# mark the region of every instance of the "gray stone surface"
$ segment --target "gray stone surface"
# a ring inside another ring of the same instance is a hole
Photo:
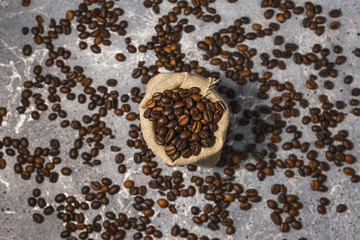
[[[115,117],[112,113],[106,117],[106,121],[114,130],[115,139],[105,139],[106,149],[99,154],[104,163],[95,169],[83,166],[81,160],[70,160],[66,153],[73,143],[76,133],[69,128],[63,129],[59,127],[60,120],[49,122],[47,112],[42,113],[39,121],[32,121],[29,110],[23,115],[19,115],[15,108],[20,105],[20,97],[23,82],[33,79],[32,67],[45,62],[47,51],[42,46],[34,46],[31,34],[23,36],[20,29],[24,26],[31,27],[35,25],[35,16],[41,14],[47,24],[50,18],[60,19],[65,16],[66,10],[75,8],[81,1],[71,0],[33,0],[29,8],[25,8],[20,5],[20,1],[8,0],[0,0],[0,106],[6,107],[9,112],[0,128],[0,140],[5,136],[29,138],[31,150],[38,146],[48,146],[51,139],[56,138],[61,141],[61,155],[63,162],[60,167],[69,166],[74,170],[70,177],[60,176],[58,183],[52,184],[47,181],[40,185],[36,184],[33,176],[31,180],[25,181],[12,171],[16,159],[5,156],[8,164],[5,170],[0,170],[0,239],[59,239],[59,234],[64,228],[62,222],[57,219],[55,215],[47,216],[43,224],[37,224],[32,221],[32,214],[41,210],[27,206],[27,198],[31,196],[32,189],[37,186],[43,191],[42,195],[49,203],[53,203],[54,195],[60,192],[80,197],[81,186],[106,176],[112,178],[115,183],[122,185],[123,179],[134,178],[137,185],[147,185],[149,179],[140,174],[142,166],[134,164],[132,158],[133,150],[126,148],[126,142],[129,124],[124,117]],[[169,233],[174,223],[187,228],[192,232],[222,239],[296,239],[303,237],[310,239],[360,239],[359,212],[360,205],[359,186],[351,183],[349,178],[342,173],[342,168],[334,167],[327,173],[328,179],[326,185],[330,188],[327,193],[309,191],[310,178],[303,178],[299,176],[289,179],[284,176],[283,171],[278,169],[275,176],[266,178],[265,182],[259,182],[254,173],[247,172],[244,167],[247,162],[256,162],[253,158],[241,164],[241,168],[236,170],[236,180],[246,188],[255,188],[263,198],[261,202],[253,205],[250,211],[239,211],[239,203],[234,203],[229,209],[234,220],[237,231],[236,236],[226,236],[224,227],[213,233],[204,226],[195,226],[191,221],[190,205],[202,206],[205,202],[202,194],[191,198],[181,198],[176,201],[178,215],[169,214],[168,210],[156,208],[156,215],[161,216],[153,218],[153,224],[163,231],[165,239],[173,239]],[[334,8],[342,8],[343,15],[340,19],[342,25],[340,30],[327,32],[319,38],[311,31],[301,27],[301,20],[296,16],[282,25],[281,33],[288,42],[298,43],[301,52],[308,52],[316,41],[331,49],[336,44],[341,44],[344,48],[344,55],[348,56],[348,60],[339,72],[339,76],[335,81],[335,89],[331,91],[321,89],[313,92],[306,89],[305,82],[309,74],[313,73],[312,68],[296,65],[291,61],[287,62],[287,71],[273,70],[274,78],[281,82],[290,81],[305,94],[312,107],[321,106],[317,99],[319,94],[326,94],[332,102],[341,99],[347,102],[350,98],[350,85],[343,85],[342,78],[345,74],[351,74],[356,78],[351,87],[359,86],[359,61],[351,52],[359,46],[359,23],[360,4],[358,0],[337,1],[317,0],[321,4],[325,13]],[[63,46],[72,51],[72,56],[67,62],[72,66],[79,65],[84,67],[86,75],[94,79],[95,86],[103,85],[108,78],[118,79],[119,83],[114,89],[121,93],[128,93],[134,85],[146,89],[139,81],[131,78],[131,71],[141,59],[149,65],[155,60],[153,53],[127,54],[123,37],[113,35],[111,39],[113,44],[109,47],[103,47],[103,54],[95,55],[89,50],[79,51],[77,46],[79,42],[73,25],[73,33],[69,36],[61,36],[56,42],[56,46]],[[196,47],[196,43],[216,31],[233,23],[234,19],[243,16],[250,16],[253,23],[265,23],[258,1],[249,1],[241,0],[235,4],[229,4],[224,0],[220,0],[212,5],[222,17],[221,24],[205,23],[192,16],[188,17],[191,23],[196,26],[196,31],[183,36],[181,41],[183,52],[187,54],[186,59],[196,59],[210,70],[219,70],[202,60],[202,52]],[[266,205],[266,200],[274,198],[269,189],[273,183],[284,183],[288,188],[288,192],[298,195],[305,208],[299,211],[303,229],[299,231],[292,230],[288,233],[280,233],[269,217],[270,211]],[[154,32],[153,27],[161,15],[155,15],[150,9],[144,9],[141,0],[135,1],[115,1],[116,5],[126,10],[123,19],[129,21],[128,34],[135,46],[149,41]],[[134,216],[139,215],[132,207],[131,197],[125,188],[119,194],[111,198],[111,204],[96,211],[88,211],[86,217],[112,210],[116,212],[124,211]],[[222,75],[223,83],[235,89],[241,101],[242,109],[251,108],[264,103],[255,97],[256,84],[250,84],[240,87]],[[341,127],[346,126],[355,147],[351,154],[359,156],[360,133],[357,119],[350,113]],[[128,171],[125,175],[120,175],[114,162],[114,154],[108,149],[112,144],[122,147]],[[86,105],[81,106],[62,97],[62,106],[68,113],[68,120],[77,119],[87,111]],[[258,53],[265,51],[270,52],[275,35],[248,43],[259,49]],[[327,215],[319,215],[316,210],[320,196],[327,196],[331,201]],[[158,163],[166,174],[176,169],[183,171],[188,184],[193,174],[182,167],[170,169],[160,162]],[[34,52],[31,57],[23,57],[22,46],[27,43],[33,46]],[[304,133],[303,140],[314,141],[314,135],[308,127],[300,128]],[[62,79],[65,77],[55,66],[43,70]],[[214,171],[222,172],[221,168],[207,169],[200,168],[196,174],[203,176]],[[128,60],[124,63],[117,62],[114,57],[117,52],[125,53]],[[242,132],[246,136],[251,136],[251,127],[237,127],[233,132]],[[336,206],[344,202],[348,207],[347,213],[336,213]],[[173,7],[165,0],[161,7],[161,14],[168,12]],[[255,70],[261,73],[265,71],[258,63],[260,58],[256,57]],[[157,192],[149,189],[148,197],[159,198]],[[302,117],[289,120],[289,124],[299,124]],[[245,146],[246,139],[234,147],[241,149]],[[283,159],[290,153],[280,151],[278,156]],[[238,114],[230,120],[235,123],[242,115]],[[301,116],[308,114],[308,110],[301,111]],[[355,163],[354,168],[360,172],[359,165]],[[38,92],[46,93],[46,87]],[[323,152],[318,160],[324,160]],[[100,239],[100,235],[94,235],[94,239]],[[319,85],[325,80],[319,79]],[[344,111],[349,113],[349,107]],[[132,234],[128,234],[129,240]]]

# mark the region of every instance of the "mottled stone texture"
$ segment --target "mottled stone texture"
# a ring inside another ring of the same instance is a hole
[[[41,210],[27,206],[27,198],[31,196],[32,188],[37,187],[42,189],[44,198],[51,204],[56,193],[63,192],[79,197],[81,187],[93,180],[99,180],[105,176],[112,178],[115,183],[122,185],[123,179],[134,178],[137,185],[147,185],[148,178],[140,174],[142,168],[133,162],[133,151],[125,146],[130,123],[123,118],[109,114],[105,121],[114,129],[115,138],[103,141],[108,146],[99,154],[104,163],[100,167],[91,168],[84,166],[80,159],[75,161],[68,158],[66,153],[72,145],[77,133],[69,128],[63,129],[59,128],[60,119],[50,122],[47,118],[49,111],[42,113],[39,121],[32,121],[29,110],[23,115],[19,115],[15,108],[20,105],[20,97],[23,81],[34,79],[32,68],[38,64],[44,64],[47,52],[42,46],[34,46],[31,34],[23,36],[20,29],[24,26],[31,27],[35,25],[35,16],[41,13],[47,25],[50,18],[61,19],[68,9],[73,9],[81,2],[76,0],[33,0],[28,8],[23,8],[18,0],[0,0],[0,105],[8,108],[8,113],[0,129],[0,138],[7,136],[29,138],[31,150],[38,146],[48,146],[50,139],[55,138],[60,139],[63,162],[60,167],[69,166],[74,170],[70,177],[60,176],[58,183],[52,184],[47,181],[38,186],[33,178],[26,182],[12,171],[16,158],[6,157],[8,164],[5,170],[0,170],[0,239],[58,239],[64,225],[54,215],[46,217],[44,224],[37,224],[32,221],[32,214]],[[277,170],[275,176],[269,177],[263,182],[259,182],[255,174],[245,171],[245,161],[236,171],[237,181],[247,188],[256,188],[263,199],[260,203],[254,204],[250,211],[240,211],[238,202],[234,203],[229,209],[234,220],[237,231],[235,236],[226,236],[224,228],[213,233],[204,226],[197,226],[192,223],[190,209],[191,205],[202,206],[205,202],[202,194],[191,198],[181,198],[175,202],[179,215],[170,215],[167,209],[156,208],[156,216],[152,223],[163,231],[165,239],[173,239],[169,233],[174,223],[187,228],[195,233],[223,239],[296,239],[303,237],[310,239],[360,239],[359,214],[360,203],[359,186],[351,183],[349,177],[344,176],[341,168],[334,167],[327,173],[329,190],[327,193],[309,191],[310,178],[295,177],[289,180],[285,177],[282,170]],[[288,42],[298,43],[301,52],[308,52],[316,41],[329,48],[340,43],[344,48],[344,55],[348,56],[348,61],[342,66],[333,91],[325,90],[310,91],[305,88],[305,79],[315,71],[310,67],[296,65],[291,61],[287,61],[287,71],[275,70],[273,78],[281,82],[290,81],[305,94],[312,107],[321,106],[317,99],[319,94],[326,94],[332,102],[341,99],[347,102],[350,98],[350,86],[343,84],[342,77],[346,74],[351,74],[356,78],[352,86],[359,85],[359,61],[352,53],[355,47],[359,47],[359,26],[360,2],[356,0],[338,1],[319,0],[315,2],[321,4],[325,13],[334,8],[341,8],[344,15],[340,18],[341,30],[327,31],[325,35],[318,37],[311,30],[302,28],[301,19],[296,16],[282,25],[280,32]],[[132,70],[141,59],[149,65],[154,62],[155,57],[153,53],[128,54],[125,47],[124,38],[116,35],[111,36],[113,44],[109,47],[103,47],[102,55],[95,55],[90,50],[80,51],[77,46],[79,42],[74,28],[71,36],[62,36],[55,42],[55,46],[63,46],[72,51],[72,55],[68,62],[71,66],[80,65],[85,68],[85,74],[93,79],[95,86],[102,85],[111,77],[120,81],[114,89],[121,93],[128,93],[133,86],[139,86],[143,91],[146,87],[131,77]],[[201,64],[211,70],[219,70],[202,59],[202,52],[196,47],[196,43],[215,31],[232,24],[237,17],[249,16],[253,22],[264,24],[263,11],[259,6],[259,1],[249,1],[241,0],[232,5],[223,0],[218,0],[213,6],[223,18],[220,24],[205,23],[192,16],[188,17],[190,22],[196,26],[196,31],[183,36],[181,43],[183,52],[187,54],[187,59],[199,60]],[[298,195],[304,207],[300,212],[300,217],[304,227],[299,231],[292,230],[288,233],[280,233],[277,227],[271,222],[270,211],[266,205],[266,200],[276,197],[270,194],[270,186],[274,183],[284,183],[288,188],[288,192]],[[115,1],[116,6],[122,7],[125,11],[123,18],[129,21],[128,33],[134,45],[146,43],[155,32],[153,27],[158,21],[159,17],[169,11],[172,7],[166,0],[161,6],[161,15],[156,15],[149,9],[144,8],[141,0],[135,1]],[[222,74],[223,83],[233,88],[241,101],[242,109],[251,108],[264,103],[255,97],[256,84],[248,84],[241,88]],[[131,206],[131,198],[127,190],[122,189],[120,193],[111,199],[110,205],[97,211],[88,211],[87,217],[110,210],[117,211],[124,211],[135,216],[139,215]],[[360,133],[356,118],[350,113],[342,127],[347,126],[355,146],[352,155],[359,155]],[[86,106],[62,98],[62,106],[68,113],[68,120],[78,119],[83,114],[88,112]],[[119,145],[126,156],[127,174],[120,175],[114,162],[114,153],[109,150],[110,145]],[[164,172],[169,173],[174,169],[179,169],[184,172],[187,185],[194,174],[204,176],[208,173],[221,170],[200,168],[197,173],[192,173],[181,167],[170,169],[158,161]],[[259,52],[271,52],[275,35],[249,43],[251,47],[256,47]],[[327,215],[317,215],[316,208],[320,196],[327,196],[331,201]],[[32,44],[34,51],[31,57],[23,57],[22,46],[27,43]],[[303,140],[314,141],[314,135],[308,127],[299,127],[304,133]],[[44,72],[53,74],[61,79],[65,77],[56,67],[44,68]],[[251,136],[251,127],[237,127],[233,132],[242,132],[246,136]],[[127,61],[121,64],[114,59],[117,52],[126,54]],[[348,207],[347,213],[336,213],[336,206],[344,202]],[[262,73],[266,70],[259,65],[259,58],[255,57],[255,70]],[[158,192],[150,189],[147,197],[159,198]],[[241,117],[242,113],[230,118],[234,125]],[[298,124],[302,118],[288,120],[288,124]],[[245,145],[245,140],[234,146],[241,150]],[[284,159],[290,152],[280,152],[279,157]],[[355,163],[354,168],[360,172],[359,165]],[[46,93],[46,87],[38,92]],[[322,86],[324,79],[317,81]],[[309,112],[305,109],[300,116]],[[322,153],[319,160],[325,160]],[[256,162],[252,158],[246,162]],[[95,234],[94,239],[101,238]],[[133,104],[133,108],[139,107]]]

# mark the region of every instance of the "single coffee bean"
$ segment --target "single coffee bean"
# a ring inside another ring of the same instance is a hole
[[[320,198],[320,204],[324,206],[328,206],[330,203],[329,199],[325,197],[321,197],[323,198]]]
[[[356,48],[354,51],[354,53],[356,57],[360,57],[360,48]]]
[[[101,53],[101,48],[97,45],[91,45],[90,48],[93,52],[97,54]]]
[[[72,171],[70,168],[66,167],[65,167],[61,169],[61,173],[66,176],[67,176],[71,175]]]
[[[333,18],[337,18],[341,16],[341,11],[337,9],[334,9],[329,12],[329,16]]]
[[[330,29],[334,30],[338,30],[336,29],[340,28],[340,22],[336,21],[334,21],[330,23]]]
[[[0,169],[5,169],[6,165],[6,163],[5,159],[0,158]]]
[[[353,175],[351,178],[351,182],[356,183],[360,182],[360,176],[358,175]]]
[[[290,229],[288,224],[286,223],[281,223],[280,227],[280,231],[283,232],[288,232],[289,230]]]
[[[126,115],[126,119],[129,121],[135,121],[133,120],[137,119],[137,114],[135,112],[131,112]]]
[[[343,170],[343,172],[347,175],[351,176],[355,175],[355,170],[354,169],[349,167],[345,167]]]
[[[294,229],[299,230],[302,228],[302,224],[298,221],[294,220],[296,221],[292,221],[291,224],[291,225]]]
[[[274,224],[280,226],[281,224],[281,220],[278,214],[274,212],[275,213],[271,213],[270,217],[271,215],[271,220],[272,220]]]
[[[123,184],[125,188],[128,188],[129,189],[133,187],[134,185],[134,181],[130,180],[126,180]]]
[[[276,209],[278,205],[277,204],[274,200],[268,200],[267,203],[268,207],[272,209]]]
[[[32,53],[32,47],[29,45],[24,45],[23,50],[23,54],[26,56],[30,56]]]
[[[337,211],[337,212],[341,213],[346,211],[347,210],[347,206],[343,204],[339,204],[336,209]]]
[[[120,190],[120,186],[115,184],[116,185],[111,186],[109,189],[108,193],[111,195],[117,194]]]
[[[126,57],[121,53],[117,53],[116,56],[116,60],[119,60],[117,61],[122,62],[126,60]]]
[[[168,201],[167,200],[162,198],[162,199],[157,200],[157,204],[162,208],[164,208],[168,207]]]
[[[44,221],[44,217],[40,214],[37,213],[33,214],[33,220],[37,223],[42,223]]]
[[[188,115],[183,115],[179,117],[178,122],[181,126],[183,126],[187,125],[190,119],[189,119]]]
[[[240,205],[240,209],[243,210],[247,211],[248,210],[250,209],[252,205],[249,203],[241,203]]]
[[[28,200],[28,205],[32,207],[35,207],[37,203],[37,202],[36,198],[32,197],[31,196]]]
[[[326,214],[326,208],[322,205],[318,205],[317,208],[318,213],[322,214]]]
[[[354,79],[353,76],[349,75],[347,75],[344,79],[344,83],[347,84],[351,84],[352,83]]]
[[[31,0],[21,0],[21,4],[23,7],[27,7],[31,4]]]

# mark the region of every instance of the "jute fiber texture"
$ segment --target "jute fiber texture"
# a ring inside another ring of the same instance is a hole
[[[147,83],[146,93],[139,106],[140,114],[140,120],[143,137],[146,142],[155,155],[168,165],[171,166],[191,164],[207,167],[214,167],[221,157],[221,151],[225,141],[229,120],[229,109],[225,102],[221,97],[213,88],[218,80],[211,78],[207,79],[203,77],[185,72],[181,73],[162,73],[155,76]],[[148,100],[152,98],[153,94],[157,92],[162,92],[165,90],[171,90],[179,87],[185,89],[189,89],[193,87],[197,87],[201,89],[202,96],[205,97],[213,102],[219,101],[223,102],[226,108],[219,122],[217,123],[218,129],[214,134],[216,138],[214,146],[210,148],[203,147],[200,154],[197,156],[193,156],[186,158],[181,157],[173,161],[170,158],[165,152],[165,146],[159,145],[154,141],[155,135],[153,128],[153,122],[143,117],[144,113],[146,110],[146,104]]]

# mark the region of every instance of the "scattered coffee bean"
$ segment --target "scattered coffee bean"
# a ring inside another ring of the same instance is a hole
[[[23,48],[23,54],[26,56],[30,56],[32,53],[32,47],[29,45],[25,45]]]
[[[346,211],[347,210],[347,206],[343,204],[339,204],[336,209],[337,211],[337,212],[341,213]]]

